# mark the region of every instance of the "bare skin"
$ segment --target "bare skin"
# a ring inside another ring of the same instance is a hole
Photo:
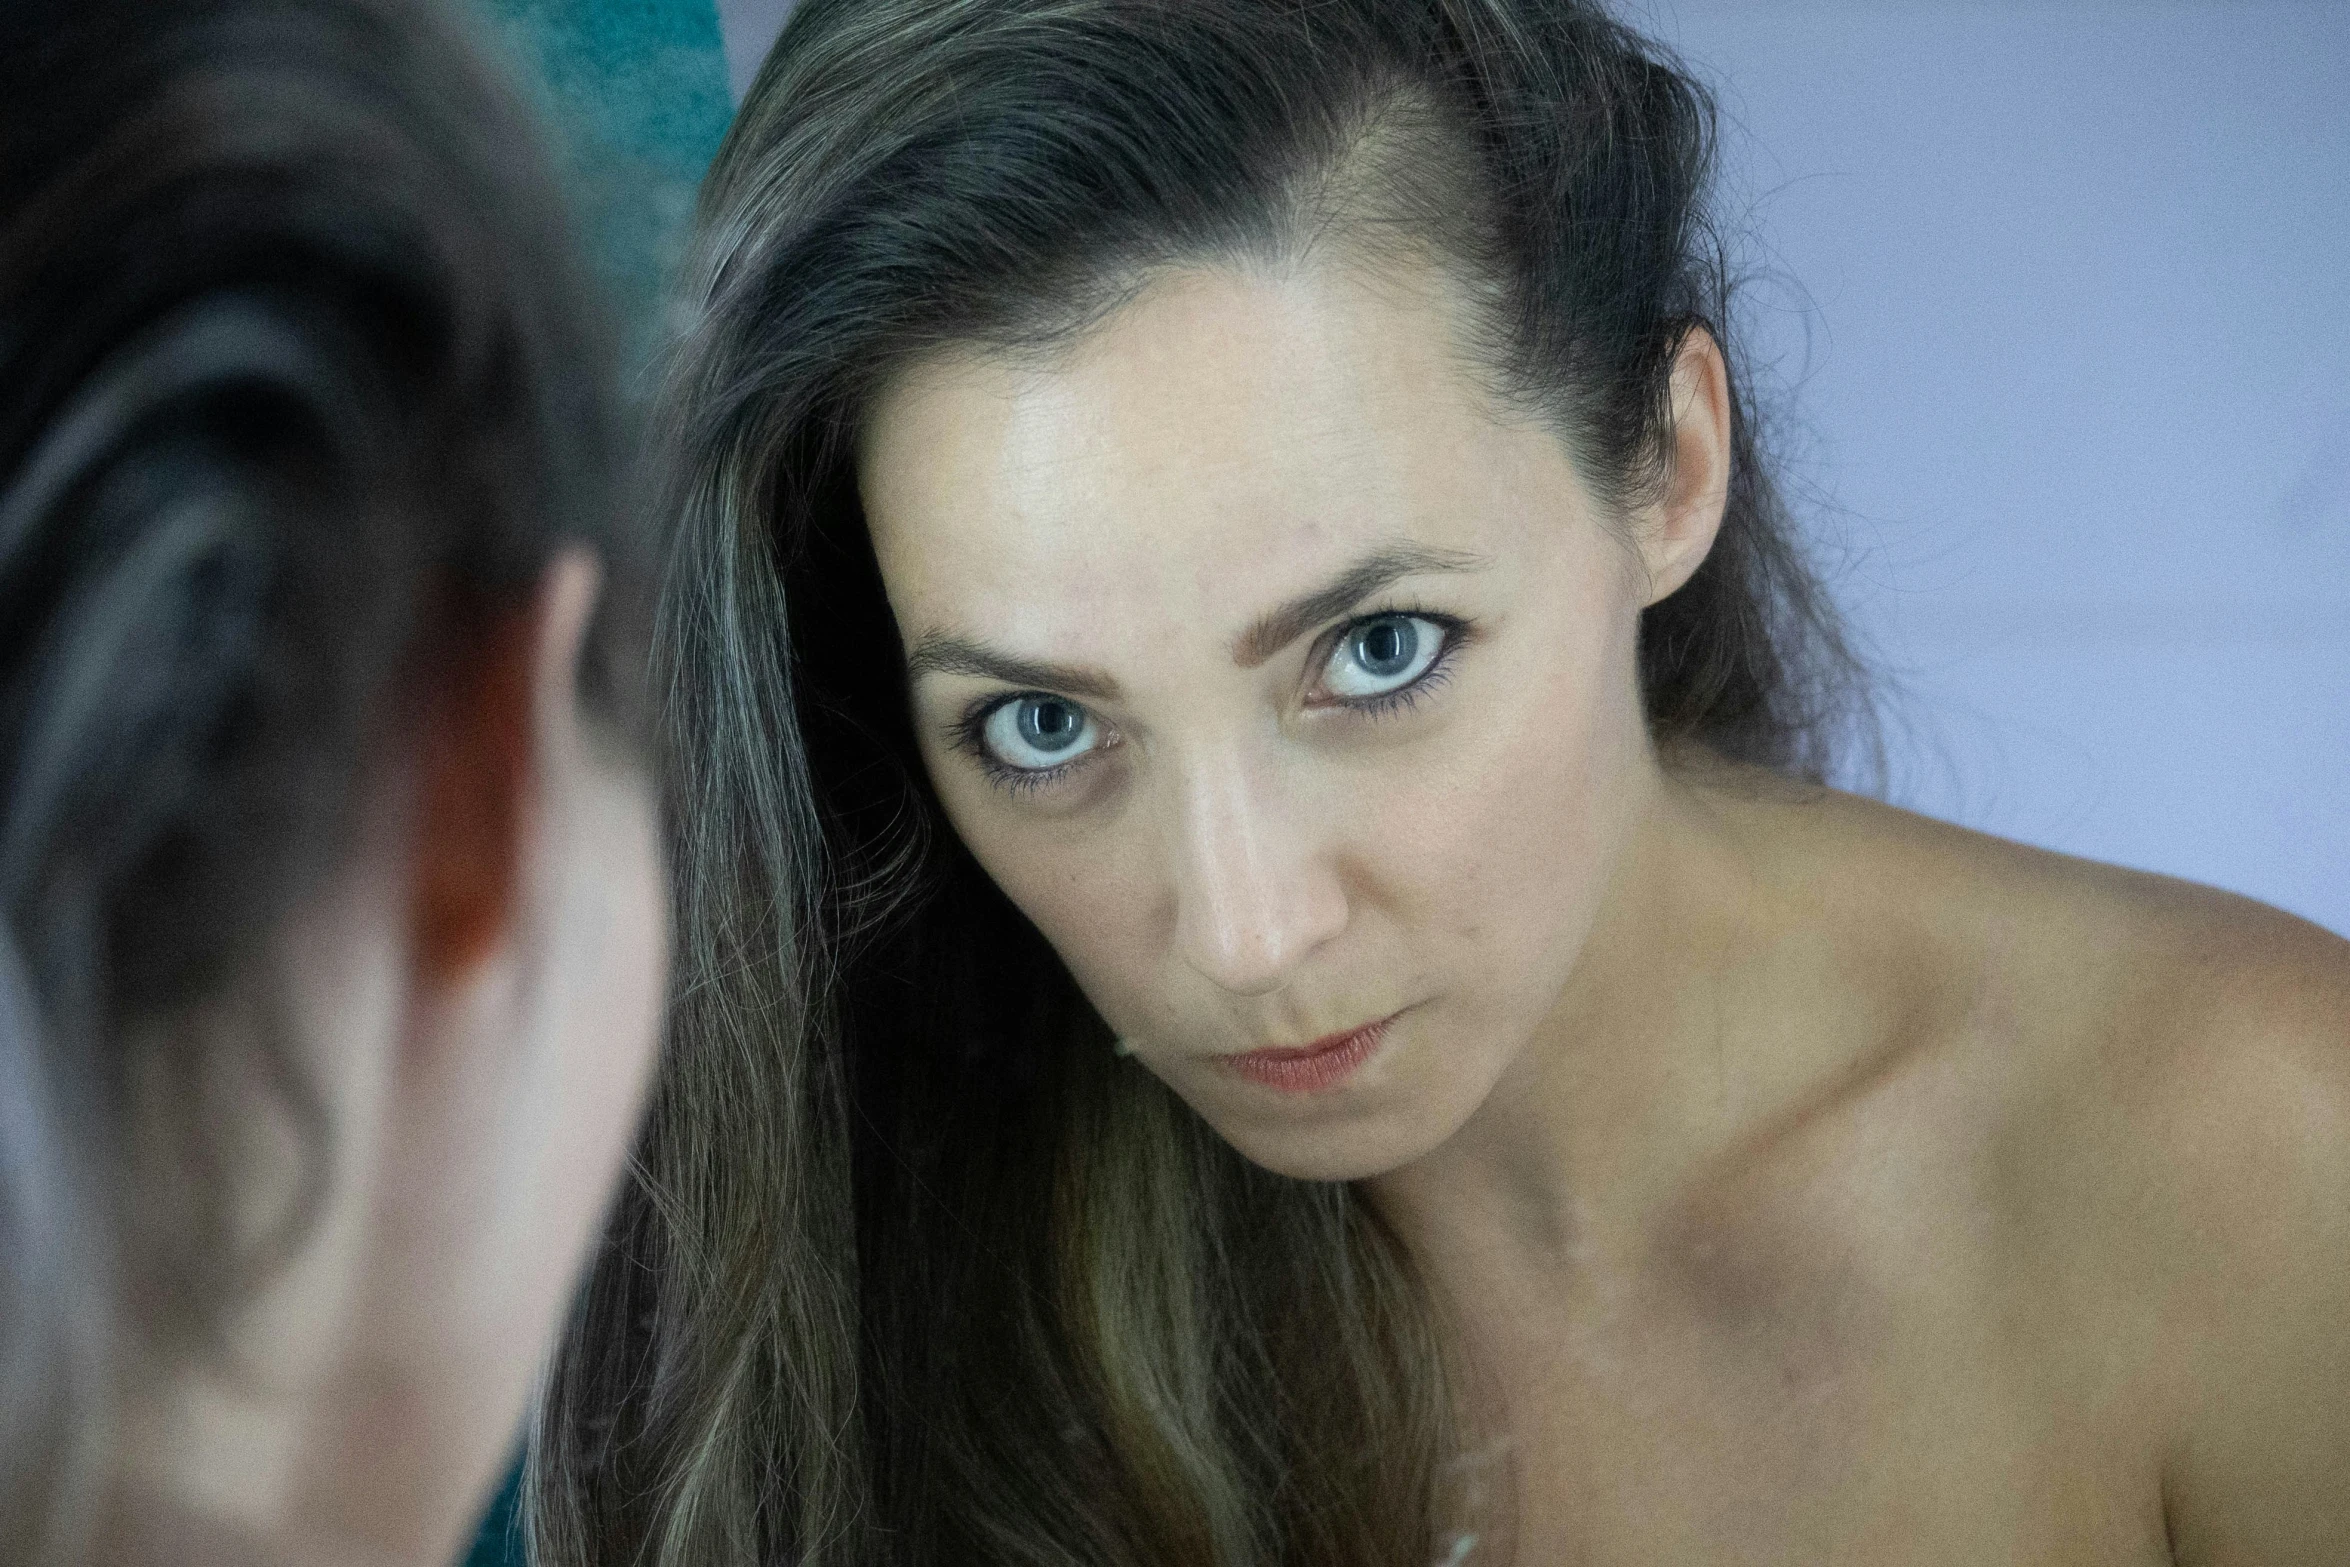
[[[284,1001],[276,1015],[334,1118],[333,1171],[297,1254],[227,1321],[220,1351],[150,1353],[124,1391],[121,1431],[94,1558],[126,1567],[443,1567],[460,1553],[511,1453],[531,1389],[620,1174],[655,1056],[668,950],[653,784],[579,703],[579,659],[601,572],[591,555],[572,547],[549,567],[520,629],[474,659],[479,688],[455,681],[363,780],[356,841],[315,902],[291,921],[253,989]],[[274,1120],[282,1100],[222,1088],[222,1102],[245,1123],[238,1197],[258,1215],[282,1213],[294,1168]],[[504,810],[478,807],[502,790],[517,791]],[[497,764],[509,746],[527,759],[518,771]],[[504,862],[510,879],[472,873]]]
[[[1495,404],[1461,350],[1453,294],[1434,268],[1295,265],[1169,273],[1053,364],[947,355],[905,373],[867,422],[860,484],[911,668],[917,732],[953,823],[1135,1053],[1244,1154],[1284,1174],[1360,1181],[1419,1255],[1474,1368],[1468,1413],[1493,1485],[1478,1561],[2339,1563],[2350,1548],[2350,946],[2288,917],[2214,892],[2031,851],[1865,801],[1658,750],[1644,731],[1632,654],[1640,611],[1684,584],[1715,541],[1728,482],[1728,405],[1718,351],[1694,333],[1676,366],[1668,483],[1628,515],[1602,506],[1551,429]],[[1341,1081],[1302,1092],[1251,1079],[1233,1060],[1386,1022],[1374,1052]]]
[[[1586,946],[1571,1051],[1547,1053],[1441,1152],[1378,1182],[1381,1198],[1443,1282],[1500,1400],[1517,1493],[1521,1561],[2331,1563],[2350,1548],[2350,1366],[2338,1330],[2350,1317],[2350,971],[2340,942],[2283,914],[2203,889],[2028,850],[1846,796],[1672,783],[1645,853],[1684,860],[1680,873],[1620,881],[1628,903]]]

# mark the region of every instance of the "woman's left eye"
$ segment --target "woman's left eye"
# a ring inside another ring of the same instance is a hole
[[[1343,630],[1326,666],[1323,683],[1329,694],[1344,701],[1370,699],[1398,692],[1423,676],[1443,650],[1447,629],[1437,621],[1416,615],[1390,614],[1363,620]]]

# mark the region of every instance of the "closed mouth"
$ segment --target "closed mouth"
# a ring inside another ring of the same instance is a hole
[[[1377,1050],[1398,1013],[1344,1033],[1329,1035],[1304,1046],[1267,1048],[1221,1058],[1221,1062],[1242,1077],[1280,1091],[1301,1093],[1336,1087]]]

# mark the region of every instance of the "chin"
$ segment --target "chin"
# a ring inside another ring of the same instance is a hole
[[[1269,1172],[1295,1179],[1318,1181],[1358,1181],[1386,1175],[1418,1161],[1442,1145],[1457,1128],[1450,1125],[1429,1125],[1418,1116],[1402,1116],[1367,1108],[1355,1113],[1333,1108],[1306,1119],[1277,1122],[1270,1117],[1202,1113],[1213,1129],[1241,1155]]]

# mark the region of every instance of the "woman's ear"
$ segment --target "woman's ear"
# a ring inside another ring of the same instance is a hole
[[[1732,464],[1732,422],[1727,367],[1715,338],[1704,326],[1691,326],[1678,348],[1670,382],[1671,427],[1666,438],[1668,466],[1664,493],[1643,518],[1638,544],[1648,578],[1647,604],[1657,603],[1682,587],[1711,551],[1724,515]]]
[[[523,849],[539,781],[536,776],[541,736],[568,731],[577,721],[577,673],[581,649],[599,586],[600,568],[591,552],[579,547],[557,555],[527,602],[493,618],[458,666],[442,670],[426,707],[419,742],[411,923],[417,982],[432,989],[456,980],[493,953],[511,931]]]

